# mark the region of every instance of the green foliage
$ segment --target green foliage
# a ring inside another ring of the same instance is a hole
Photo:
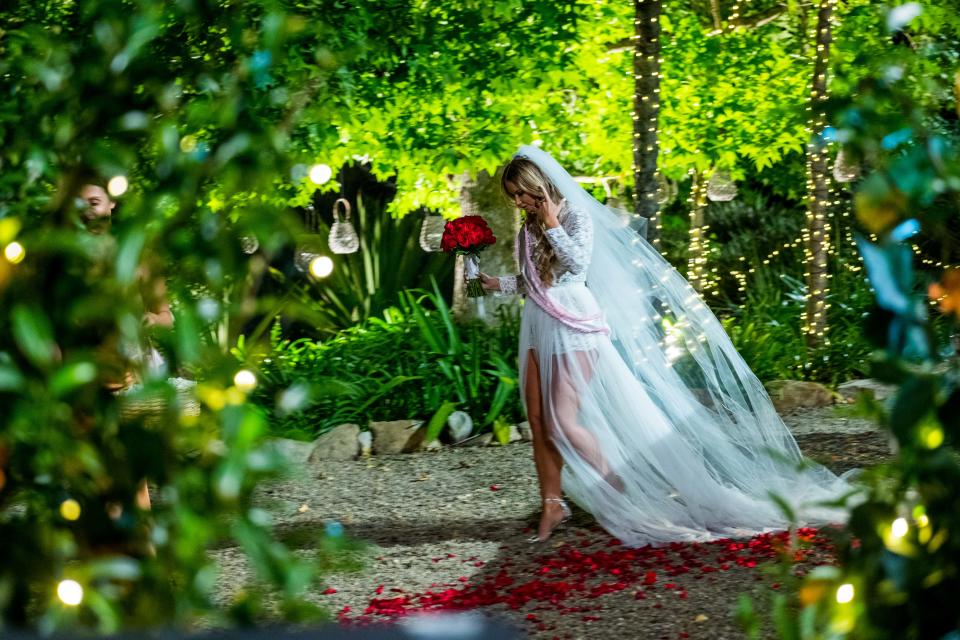
[[[960,148],[937,122],[946,120],[956,126],[960,109],[945,87],[930,91],[946,78],[926,63],[931,56],[942,60],[942,49],[898,47],[896,42],[949,42],[954,51],[960,50],[960,25],[933,5],[922,9],[932,14],[905,27],[894,25],[886,35],[895,44],[858,69],[860,96],[834,103],[831,120],[847,149],[876,169],[858,185],[857,218],[875,236],[857,238],[876,299],[863,327],[874,351],[870,364],[870,375],[899,387],[894,397],[884,403],[863,399],[860,410],[887,430],[896,446],[896,460],[863,473],[864,495],[852,508],[846,535],[837,543],[840,566],[811,572],[800,588],[801,612],[777,620],[783,638],[953,638],[960,633],[955,593],[960,592],[960,503],[956,489],[960,480],[960,361],[953,345],[943,343],[944,334],[957,331],[960,314],[960,272],[950,269],[941,277],[940,292],[929,296],[941,299],[943,314],[932,320],[924,289],[930,278],[917,277],[904,221],[910,219],[928,233],[960,223]],[[923,75],[907,80],[899,75],[904,68]],[[942,195],[944,207],[931,208],[929,204]],[[947,332],[934,330],[937,323],[950,325]]]
[[[725,329],[751,369],[761,380],[784,379],[808,379],[833,384],[864,376],[868,367],[868,357],[873,348],[863,337],[861,323],[869,298],[869,288],[860,275],[842,272],[834,281],[835,290],[829,295],[831,328],[830,339],[822,346],[811,350],[802,339],[799,312],[804,306],[804,285],[798,278],[781,273],[778,278],[776,269],[762,269],[749,278],[742,303],[720,311]]]
[[[324,341],[282,339],[279,323],[273,327],[269,354],[258,353],[241,342],[234,355],[258,371],[261,382],[254,399],[272,413],[273,433],[289,437],[308,440],[339,424],[354,423],[365,428],[369,421],[411,418],[430,419],[427,432],[435,438],[444,427],[446,416],[456,408],[470,414],[478,428],[490,425],[500,414],[516,423],[521,415],[514,358],[520,325],[516,314],[503,307],[496,327],[491,328],[479,323],[456,325],[442,296],[435,291],[410,290],[401,292],[397,306],[384,310],[383,318],[371,318]]]
[[[290,291],[287,296],[295,305],[306,308],[306,313],[298,314],[309,318],[313,330],[320,335],[329,335],[375,317],[381,317],[384,311],[395,302],[402,288],[426,288],[433,277],[448,282],[452,280],[453,260],[446,254],[424,252],[419,245],[421,216],[413,215],[397,218],[388,213],[387,202],[357,193],[355,214],[352,219],[360,240],[359,250],[351,254],[334,254],[332,258],[334,265],[331,275],[317,282],[303,275],[296,280],[285,280],[281,274],[275,274]],[[330,226],[320,219],[318,233],[313,241],[322,250],[326,247]]]
[[[273,193],[289,174],[288,139],[306,101],[322,104],[346,53],[330,52],[326,68],[289,67],[286,53],[306,45],[304,23],[283,13],[274,2],[221,3],[102,0],[95,2],[7,2],[0,9],[0,74],[5,79],[0,114],[0,240],[6,248],[15,240],[26,250],[22,262],[0,261],[0,613],[0,627],[15,626],[70,633],[162,626],[254,621],[265,594],[276,595],[281,611],[297,619],[318,615],[317,608],[299,598],[317,572],[272,538],[269,517],[251,504],[256,484],[285,465],[261,445],[268,428],[266,416],[232,382],[237,362],[203,335],[202,327],[245,321],[259,306],[245,291],[264,264],[241,253],[238,236],[256,234],[270,251],[290,240],[295,225],[276,198],[243,198],[251,192]],[[93,236],[84,228],[76,198],[88,172],[128,176],[130,187],[120,200],[111,233]],[[207,552],[212,543],[233,540],[248,554],[255,574],[271,588],[248,590],[242,600],[221,604],[215,599],[216,569]],[[135,356],[149,342],[165,344],[169,371],[203,370],[196,392],[203,406],[199,416],[192,415],[164,372],[151,372]],[[144,289],[154,289],[163,272],[177,274],[169,283],[178,301],[173,330],[144,328]],[[56,599],[59,581],[76,580],[85,591],[78,607]],[[107,389],[130,373],[139,376],[143,386],[119,397]],[[145,511],[133,498],[144,480],[155,490],[153,508]]]

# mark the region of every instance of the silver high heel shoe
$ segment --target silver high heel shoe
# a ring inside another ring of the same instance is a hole
[[[563,513],[563,518],[552,526],[545,537],[541,539],[538,534],[527,539],[530,544],[547,542],[553,533],[572,518],[572,512],[566,501],[561,498],[548,497],[543,499],[543,503],[554,503],[560,506]]]

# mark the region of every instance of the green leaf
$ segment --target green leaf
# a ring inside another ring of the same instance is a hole
[[[497,440],[501,445],[505,445],[509,444],[510,436],[510,424],[501,418],[499,417],[493,422],[493,433]]]
[[[138,276],[138,268],[143,247],[146,240],[146,235],[142,230],[138,229],[126,235],[121,241],[116,260],[116,276],[119,283],[126,285],[133,283]]]
[[[16,305],[12,312],[13,331],[14,337],[23,354],[36,366],[40,368],[45,368],[51,365],[55,356],[55,345],[49,320],[41,310],[23,305]]]
[[[456,409],[459,403],[447,401],[434,413],[428,424],[425,439],[427,443],[437,439],[445,426],[448,418]]]
[[[96,378],[97,370],[94,364],[90,362],[85,361],[69,364],[59,369],[52,377],[50,381],[50,390],[55,397],[60,397],[80,386],[90,383]]]
[[[13,365],[0,365],[0,391],[14,392],[22,390],[24,385],[24,378],[20,371],[16,369]]]

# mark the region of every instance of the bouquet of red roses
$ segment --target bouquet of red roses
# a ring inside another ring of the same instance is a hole
[[[480,297],[485,295],[479,276],[479,252],[497,241],[486,220],[480,215],[467,215],[447,222],[445,226],[441,241],[441,250],[465,255],[464,261],[467,279],[467,296],[472,297]]]

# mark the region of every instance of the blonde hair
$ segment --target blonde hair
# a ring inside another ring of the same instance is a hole
[[[505,196],[510,197],[506,187],[507,181],[514,183],[520,190],[542,200],[547,194],[553,202],[559,203],[562,196],[554,184],[546,177],[535,163],[526,157],[518,155],[513,157],[505,167],[501,175],[501,189]],[[535,216],[527,216],[526,225],[526,232],[533,239],[534,255],[530,256],[544,286],[549,287],[553,281],[553,268],[557,261],[554,249],[546,239],[543,228]]]

